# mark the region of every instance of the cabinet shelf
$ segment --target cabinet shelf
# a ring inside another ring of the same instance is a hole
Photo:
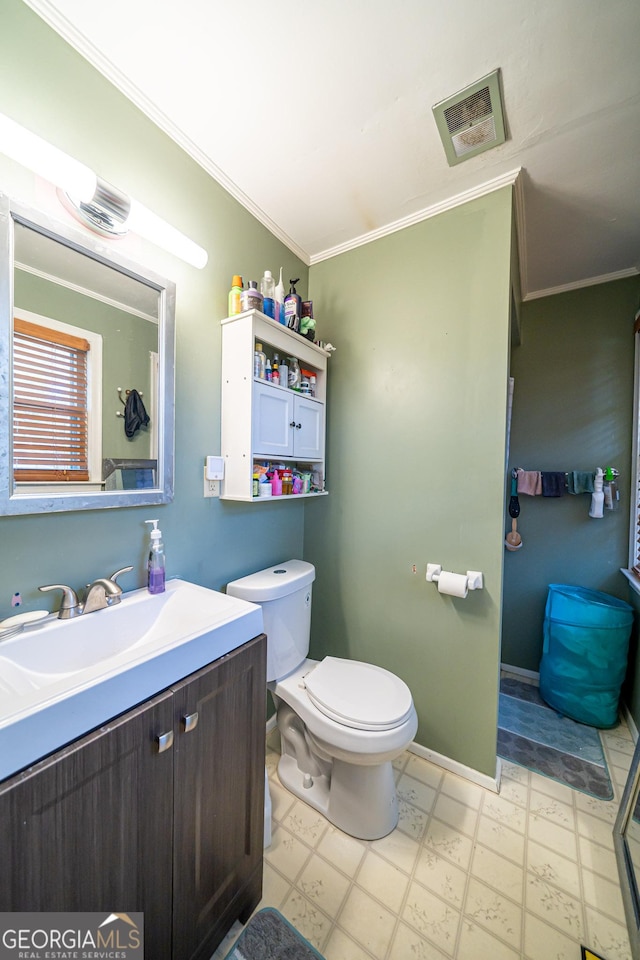
[[[328,496],[329,492],[328,490],[308,493],[284,495],[273,497],[234,496],[221,495],[220,499],[233,501],[257,503],[271,503],[284,502],[305,499],[317,499],[321,497]]]
[[[253,462],[270,461],[312,467],[319,487],[324,488],[326,379],[329,352],[256,310],[253,310],[222,320],[222,415],[221,450],[226,464],[221,499],[256,503],[277,500],[307,499],[328,494],[324,489],[312,493],[289,495],[277,498],[261,498],[252,496]],[[302,367],[312,370],[316,378],[315,395],[305,394],[254,376],[254,352],[256,341],[286,356],[296,357]]]
[[[249,318],[260,324],[260,337],[271,345],[279,346],[272,338],[276,337],[280,339],[279,335],[283,333],[287,340],[280,342],[286,342],[290,354],[300,356],[297,351],[307,349],[326,359],[330,356],[330,352],[319,346],[310,340],[257,310],[250,310],[221,320],[222,325],[233,323]],[[308,362],[313,364],[312,359]]]

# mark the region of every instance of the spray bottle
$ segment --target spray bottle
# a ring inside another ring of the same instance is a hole
[[[593,518],[603,518],[604,497],[603,486],[603,473],[602,468],[598,467],[594,479],[594,491],[592,495],[591,506],[589,512],[589,516]]]
[[[148,560],[148,591],[152,594],[159,594],[165,592],[165,557],[161,531],[157,528],[158,520],[146,520],[145,523],[153,524],[154,526],[150,534],[150,550]]]
[[[606,467],[604,473],[604,484],[603,488],[604,498],[604,505],[605,509],[614,510],[618,508],[619,504],[619,493],[617,481],[618,471],[614,468],[610,467]]]

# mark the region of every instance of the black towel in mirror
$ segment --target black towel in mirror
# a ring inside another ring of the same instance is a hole
[[[140,427],[148,425],[150,419],[147,413],[140,395],[137,390],[133,389],[127,392],[127,397],[125,405],[124,421],[125,436],[131,440]]]

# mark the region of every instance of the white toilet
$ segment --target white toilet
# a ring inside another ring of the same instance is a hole
[[[291,560],[229,583],[226,593],[261,605],[267,639],[267,681],[275,703],[283,751],[277,768],[281,781],[290,791],[321,812],[342,831],[360,839],[379,839],[393,830],[398,822],[398,808],[392,762],[412,741],[417,730],[417,717],[409,687],[400,679],[385,669],[366,663],[328,657],[319,662],[307,658],[310,635],[312,585],[316,569],[305,561]]]

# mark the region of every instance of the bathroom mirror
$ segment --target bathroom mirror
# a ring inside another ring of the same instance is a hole
[[[623,796],[615,823],[613,839],[633,960],[640,960],[640,739],[636,746]]]
[[[173,498],[175,284],[117,253],[117,240],[105,240],[84,230],[63,224],[0,194],[0,516],[166,503]]]

